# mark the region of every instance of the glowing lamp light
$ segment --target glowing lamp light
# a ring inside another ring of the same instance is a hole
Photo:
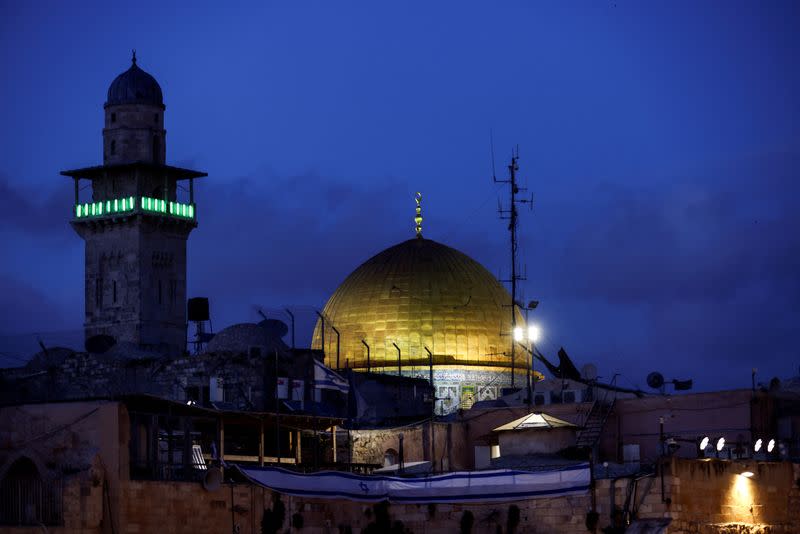
[[[523,329],[520,327],[515,327],[513,331],[514,340],[518,342],[522,342],[524,338],[523,333]]]
[[[754,450],[755,452],[759,452],[762,446],[763,441],[760,437],[759,439],[757,439],[754,445]]]
[[[531,324],[528,328],[528,337],[529,341],[535,343],[539,341],[541,335],[541,331],[538,325]]]
[[[706,437],[703,437],[700,443],[700,448],[701,450],[705,450],[708,446],[710,440],[708,436],[704,436]]]
[[[770,439],[770,440],[767,445],[767,452],[771,453],[774,449],[776,443],[774,439]]]
[[[743,472],[739,474],[743,477],[750,478],[754,476],[754,473],[750,471],[743,471]]]
[[[720,437],[717,441],[716,445],[716,449],[717,451],[721,451],[724,447],[725,443],[725,439],[724,437]]]

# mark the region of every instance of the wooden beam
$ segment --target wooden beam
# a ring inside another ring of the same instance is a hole
[[[264,451],[265,427],[264,420],[262,417],[260,420],[259,445],[259,454],[258,459],[259,465],[263,467],[264,463]]]
[[[221,463],[224,459],[224,420],[220,417],[218,420],[218,435],[219,439],[218,450],[218,456]]]
[[[332,433],[332,438],[333,460],[333,464],[337,463],[337,435],[336,437],[337,432],[336,431],[337,427],[335,425],[331,427]]]

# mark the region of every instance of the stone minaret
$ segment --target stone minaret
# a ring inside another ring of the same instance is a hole
[[[118,342],[131,342],[144,349],[172,355],[184,352],[186,339],[186,242],[189,234],[197,225],[192,182],[206,173],[166,165],[166,137],[162,91],[155,79],[137,66],[134,52],[131,67],[111,83],[105,105],[105,126],[103,130],[103,165],[61,172],[75,180],[75,197],[71,225],[85,241],[85,334],[87,338],[100,334],[111,335]],[[91,181],[91,199],[81,199],[82,179]],[[178,199],[178,181],[188,180],[188,192]]]

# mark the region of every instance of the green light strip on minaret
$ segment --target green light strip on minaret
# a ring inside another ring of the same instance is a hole
[[[139,206],[141,211],[189,219],[194,219],[194,205],[149,197],[139,197],[139,202],[135,202],[137,198],[133,196],[88,203],[76,204],[74,211],[76,219],[110,216],[115,214],[133,212]]]

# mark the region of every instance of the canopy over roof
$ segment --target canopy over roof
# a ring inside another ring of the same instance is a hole
[[[576,425],[549,415],[544,413],[531,413],[494,429],[493,432],[514,431],[542,429],[547,429],[571,427],[576,427]]]
[[[178,179],[184,179],[206,177],[207,173],[199,171],[149,162],[141,161],[127,163],[107,165],[101,165],[76,169],[60,171],[60,175],[76,178],[85,178],[90,179],[103,177],[105,173],[136,168],[140,168],[158,172],[165,172]]]

